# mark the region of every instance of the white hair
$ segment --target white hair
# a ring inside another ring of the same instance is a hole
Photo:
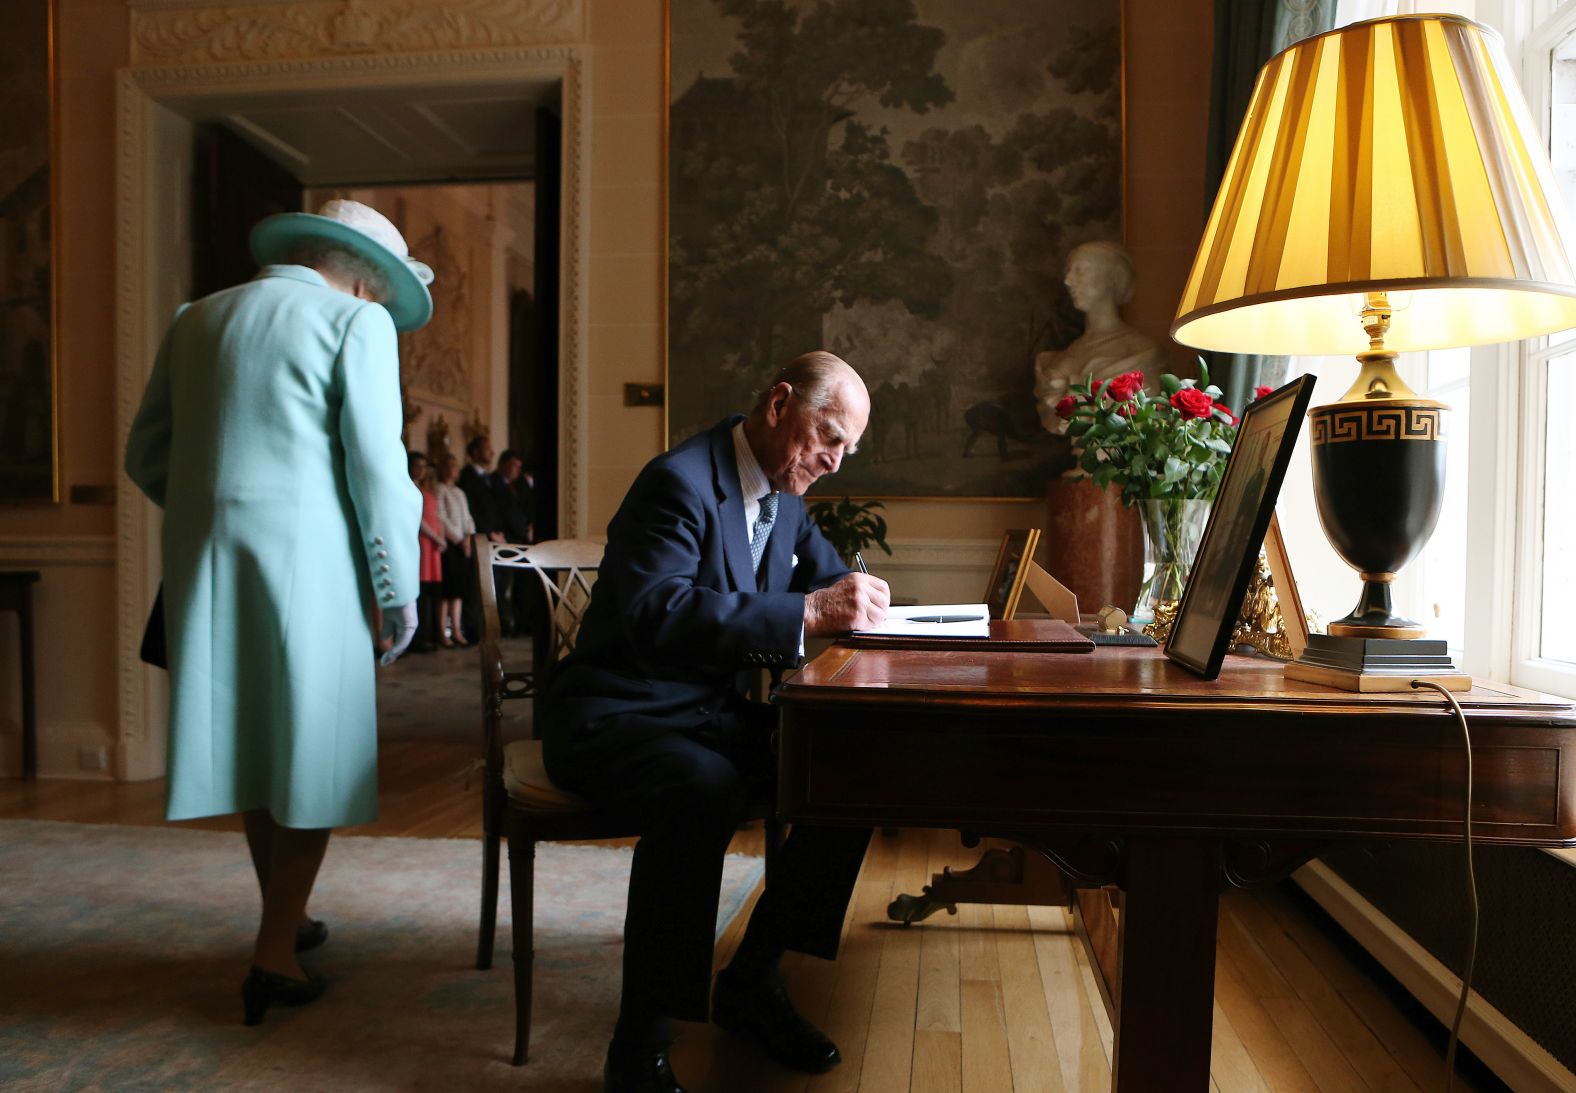
[[[349,247],[331,242],[319,240],[303,240],[293,245],[283,257],[287,264],[307,266],[346,282],[363,281],[378,302],[389,299],[391,290],[388,278],[377,266]]]

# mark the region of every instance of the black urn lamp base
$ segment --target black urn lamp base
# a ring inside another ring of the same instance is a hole
[[[1466,691],[1472,688],[1472,678],[1454,665],[1444,640],[1348,637],[1312,634],[1303,655],[1285,667],[1285,678],[1320,684],[1354,692],[1410,692],[1412,680],[1432,682],[1452,691]]]
[[[1329,635],[1354,638],[1394,639],[1422,639],[1425,635],[1425,628],[1413,620],[1393,614],[1390,590],[1393,573],[1365,574],[1362,594],[1358,604],[1351,614],[1327,625]]]

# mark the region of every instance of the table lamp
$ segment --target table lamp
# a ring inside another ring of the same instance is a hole
[[[1361,372],[1340,401],[1309,410],[1315,496],[1322,525],[1338,553],[1362,575],[1363,589],[1355,611],[1330,626],[1286,673],[1355,690],[1402,689],[1414,678],[1437,678],[1460,690],[1471,682],[1452,665],[1444,641],[1422,641],[1423,627],[1393,613],[1390,589],[1396,571],[1424,546],[1438,517],[1443,490],[1447,406],[1414,393],[1394,372],[1396,353],[1507,341],[1576,327],[1576,278],[1567,250],[1567,217],[1547,158],[1496,31],[1454,15],[1416,15],[1364,21],[1300,41],[1272,58],[1261,71],[1170,332],[1182,344],[1233,353],[1280,355],[1355,354]]]

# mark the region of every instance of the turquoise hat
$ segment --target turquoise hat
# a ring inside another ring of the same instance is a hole
[[[363,203],[335,198],[325,203],[317,214],[286,213],[269,216],[255,225],[250,234],[250,251],[259,265],[279,264],[300,242],[315,241],[339,244],[365,259],[385,275],[390,287],[390,298],[382,301],[400,332],[421,328],[431,317],[433,305],[428,287],[434,276],[429,266],[410,257],[405,239],[385,216]]]

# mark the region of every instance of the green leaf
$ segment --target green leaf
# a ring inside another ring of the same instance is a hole
[[[1182,388],[1182,381],[1178,379],[1175,375],[1167,373],[1160,377],[1161,389],[1164,394],[1167,398],[1174,394]]]

